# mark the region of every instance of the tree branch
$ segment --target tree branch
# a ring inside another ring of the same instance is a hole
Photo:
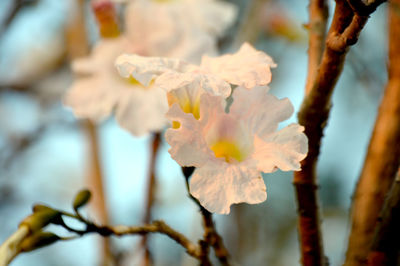
[[[321,61],[319,66],[317,75],[309,93],[305,97],[298,115],[299,123],[305,127],[305,133],[309,140],[309,150],[308,155],[302,162],[302,170],[294,174],[294,184],[296,192],[299,219],[298,224],[302,258],[301,260],[303,265],[323,265],[327,263],[324,257],[320,225],[320,217],[318,204],[317,187],[316,165],[320,150],[320,143],[328,118],[331,106],[331,95],[342,70],[346,55],[349,47],[356,43],[359,34],[365,24],[367,17],[361,17],[355,14],[345,0],[337,0],[333,19],[329,31]]]
[[[186,252],[193,257],[199,259],[200,257],[200,247],[193,243],[187,238],[182,234],[176,231],[172,228],[162,221],[154,221],[150,224],[139,226],[125,226],[121,225],[117,226],[99,226],[92,223],[86,233],[90,233],[94,232],[99,234],[103,236],[108,236],[113,235],[117,236],[132,235],[137,235],[135,234],[144,235],[150,233],[158,233],[163,234],[169,237],[186,249]]]
[[[387,197],[381,212],[378,218],[377,226],[375,228],[371,251],[369,252],[368,261],[368,266],[383,266],[396,265],[398,253],[400,249],[400,244],[398,240],[400,237],[400,229],[398,225],[400,224],[400,169]]]
[[[400,62],[400,52],[398,48],[400,45],[400,17],[397,9],[400,1],[396,0],[390,5],[389,22],[389,62],[388,66],[389,78],[379,110],[363,167],[355,192],[353,199],[352,214],[352,223],[345,265],[364,265],[367,260],[367,256],[370,249],[379,213],[382,208],[385,196],[388,192],[393,181],[400,162]],[[397,4],[396,8],[393,4]]]
[[[82,216],[78,210],[89,202],[91,194],[88,190],[82,190],[76,196],[73,202],[73,208],[75,213],[71,213],[64,211],[55,209],[41,204],[33,206],[33,213],[25,218],[19,225],[19,229],[0,246],[0,266],[7,266],[20,252],[28,252],[54,243],[59,241],[74,239],[77,237],[60,237],[53,233],[44,231],[45,227],[51,224],[60,226],[80,237],[92,233],[96,233],[103,237],[131,235],[145,235],[149,233],[158,233],[163,234],[174,240],[184,248],[188,254],[197,259],[204,265],[211,265],[207,257],[208,264],[203,263],[202,251],[200,246],[193,243],[182,234],[178,232],[162,221],[155,221],[150,224],[146,224],[142,226],[129,226],[119,225],[115,226],[105,225],[99,225]],[[64,216],[71,218],[84,224],[86,229],[76,229],[66,224],[63,219]]]
[[[307,26],[309,33],[308,63],[308,71],[306,85],[306,95],[310,92],[315,81],[318,71],[318,67],[320,63],[325,43],[326,28],[327,24],[328,14],[328,6],[326,0],[310,0],[309,9],[309,22]]]
[[[363,0],[346,0],[348,1],[348,3],[354,12],[362,16],[368,16],[374,12],[379,5],[386,1],[387,0],[381,0],[369,1],[368,5],[367,3],[366,5]]]

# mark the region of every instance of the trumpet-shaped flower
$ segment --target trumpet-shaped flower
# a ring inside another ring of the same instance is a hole
[[[168,94],[168,101],[170,106],[174,103],[179,103],[180,107],[187,113],[191,113],[197,118],[199,117],[200,97],[204,92],[209,92],[215,95],[220,95],[226,98],[231,94],[231,86],[242,86],[248,89],[255,86],[267,85],[271,80],[271,68],[276,66],[271,57],[264,53],[255,49],[250,44],[244,43],[237,53],[213,58],[204,55],[200,66],[192,65],[176,59],[172,59],[148,57],[143,57],[136,55],[122,55],[116,60],[116,65],[121,75],[125,77],[131,75],[137,79],[143,77],[147,77],[145,81],[155,79],[155,84],[160,87],[166,90]]]
[[[300,161],[306,156],[308,148],[306,136],[303,132],[304,128],[297,124],[292,124],[278,131],[278,123],[289,118],[293,112],[293,107],[288,99],[278,99],[268,93],[268,87],[255,87],[249,90],[239,86],[233,93],[233,102],[228,113],[225,112],[225,102],[224,97],[203,93],[200,98],[200,113],[198,119],[182,110],[178,104],[173,104],[167,114],[168,119],[180,122],[180,128],[169,128],[166,133],[166,140],[171,146],[169,151],[172,157],[182,166],[192,166],[197,167],[190,180],[190,191],[208,211],[224,214],[229,213],[231,204],[243,202],[253,204],[265,201],[267,196],[266,187],[261,176],[261,172],[270,173],[279,168],[284,171],[300,170]]]
[[[216,38],[234,21],[236,10],[231,4],[215,3],[209,11],[203,10],[204,14],[213,14],[221,17],[214,30],[219,32],[214,33],[210,30],[203,29],[191,20],[186,21],[189,17],[184,7],[190,5],[185,1],[178,1],[168,4],[157,1],[138,0],[130,3],[127,9],[125,31],[121,34],[114,6],[110,1],[94,2],[92,6],[98,22],[100,33],[103,39],[98,42],[88,57],[74,61],[72,65],[73,70],[78,76],[66,95],[64,103],[72,108],[76,116],[80,118],[89,118],[97,121],[101,121],[115,111],[117,121],[125,128],[135,135],[142,135],[151,131],[161,130],[166,124],[165,113],[168,107],[165,92],[156,86],[152,80],[155,75],[149,75],[144,71],[132,77],[130,74],[120,77],[114,67],[114,62],[117,56],[123,53],[138,53],[144,55],[172,56],[192,61],[198,61],[203,54],[215,54]],[[175,67],[186,64],[171,60],[167,62],[174,62],[178,65],[167,65],[163,67]],[[193,14],[195,9],[191,8]],[[199,3],[203,1],[195,1]],[[160,62],[159,66],[163,66]]]
[[[216,50],[217,38],[222,36],[228,27],[232,25],[236,17],[237,11],[236,7],[232,4],[220,1],[208,0],[136,0],[130,2],[126,9],[126,33],[133,43],[138,44],[142,47],[142,55],[152,55],[182,58],[191,62],[198,62],[203,54],[216,55]]]
[[[167,121],[164,115],[168,107],[165,91],[156,86],[149,79],[147,83],[142,83],[130,76],[124,78],[120,76],[114,66],[115,57],[124,52],[131,51],[132,47],[127,39],[122,36],[117,38],[112,38],[101,40],[95,47],[89,57],[75,60],[72,65],[73,71],[80,76],[73,84],[66,94],[64,99],[64,103],[72,108],[76,116],[80,118],[89,118],[99,122],[115,112],[116,119],[123,128],[125,128],[133,134],[139,136],[147,133],[151,131],[159,131],[166,125]],[[140,80],[145,79],[138,75]]]

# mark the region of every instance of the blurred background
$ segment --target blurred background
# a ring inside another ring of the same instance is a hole
[[[87,179],[91,149],[89,138],[80,121],[75,119],[70,109],[62,105],[62,97],[74,79],[70,66],[66,33],[71,21],[79,10],[78,1],[40,0],[1,0],[0,6],[0,243],[15,231],[19,222],[30,213],[32,204],[42,202],[61,209],[70,210],[72,197],[80,189],[88,186]],[[325,251],[332,265],[340,265],[344,256],[349,228],[348,213],[352,192],[361,169],[382,92],[387,79],[386,66],[387,43],[386,6],[383,5],[371,16],[356,45],[352,47],[333,97],[333,107],[322,143],[322,150],[318,165]],[[303,97],[307,66],[307,31],[303,25],[308,22],[307,3],[293,0],[227,0],[238,8],[238,16],[225,35],[218,39],[219,52],[231,52],[236,50],[242,42],[247,41],[269,54],[279,66],[273,70],[271,92],[280,98],[288,97],[298,111]],[[215,215],[215,220],[236,265],[299,265],[299,251],[296,227],[296,207],[291,173],[279,172],[264,175],[269,200],[259,205],[238,204],[232,207],[230,215]],[[98,126],[101,167],[104,178],[105,198],[111,224],[138,225],[142,223],[145,210],[151,136],[135,137],[118,126],[114,119],[110,118]],[[152,215],[154,219],[162,219],[195,242],[202,235],[201,218],[196,207],[188,198],[180,167],[169,157],[167,145],[163,139],[156,163],[156,191]],[[76,240],[63,242],[19,256],[11,265],[101,265],[101,239],[93,234]],[[196,261],[187,255],[181,247],[171,240],[161,235],[149,235],[149,245],[156,265],[196,265]],[[141,265],[140,236],[129,236],[121,238],[111,238],[112,249],[118,265]],[[83,1],[88,40],[92,44],[100,38],[89,1]],[[89,207],[88,216],[96,219],[95,211]],[[330,15],[334,7],[334,1],[329,1]],[[65,231],[54,228],[59,234],[68,235]],[[295,115],[283,125],[296,121]],[[124,5],[118,5],[118,9],[122,15]]]

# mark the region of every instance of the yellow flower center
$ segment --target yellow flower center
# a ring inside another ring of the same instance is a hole
[[[194,102],[194,103],[192,102],[188,99],[186,99],[186,100],[178,102],[182,110],[186,113],[192,113],[195,119],[199,120],[200,116],[200,102],[199,100]],[[177,129],[180,127],[180,123],[177,121],[173,121],[172,123],[172,127],[173,129]]]
[[[141,83],[131,75],[128,77],[123,77],[116,73],[123,81],[129,85],[140,88],[145,89],[149,89],[147,88],[151,87],[154,83],[153,79],[149,84],[150,85],[146,86]]]
[[[132,76],[128,76],[130,77],[124,79],[130,84],[136,86],[140,86],[144,87],[139,81]]]
[[[211,145],[210,149],[214,152],[214,153],[217,158],[225,158],[226,163],[227,162],[233,162],[232,158],[239,162],[243,161],[245,159],[246,155],[240,149],[237,144],[232,141],[228,140],[221,140]]]
[[[196,101],[195,103],[192,103],[188,100],[181,104],[181,106],[182,110],[186,113],[192,113],[194,117],[198,120],[200,117],[200,101]]]

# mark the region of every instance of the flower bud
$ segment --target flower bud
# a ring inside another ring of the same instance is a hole
[[[96,1],[92,2],[92,7],[98,24],[101,37],[106,38],[110,38],[119,37],[120,33],[118,22],[118,19],[114,5],[114,4],[107,0]]]
[[[35,204],[32,208],[33,213],[34,212],[37,212],[45,210],[53,210],[53,209],[45,205],[39,204]]]
[[[23,226],[27,226],[32,234],[33,233],[34,233],[41,230],[41,229],[54,221],[58,220],[61,216],[61,213],[57,211],[50,208],[46,209],[39,210],[27,217],[20,223],[19,227]]]
[[[79,209],[81,207],[87,204],[91,197],[91,193],[89,190],[85,189],[78,192],[78,193],[75,197],[74,201],[73,202],[73,207],[75,211]]]
[[[23,252],[27,252],[46,246],[54,243],[59,240],[61,238],[53,233],[40,231],[36,233],[24,239],[20,245],[21,251]]]

